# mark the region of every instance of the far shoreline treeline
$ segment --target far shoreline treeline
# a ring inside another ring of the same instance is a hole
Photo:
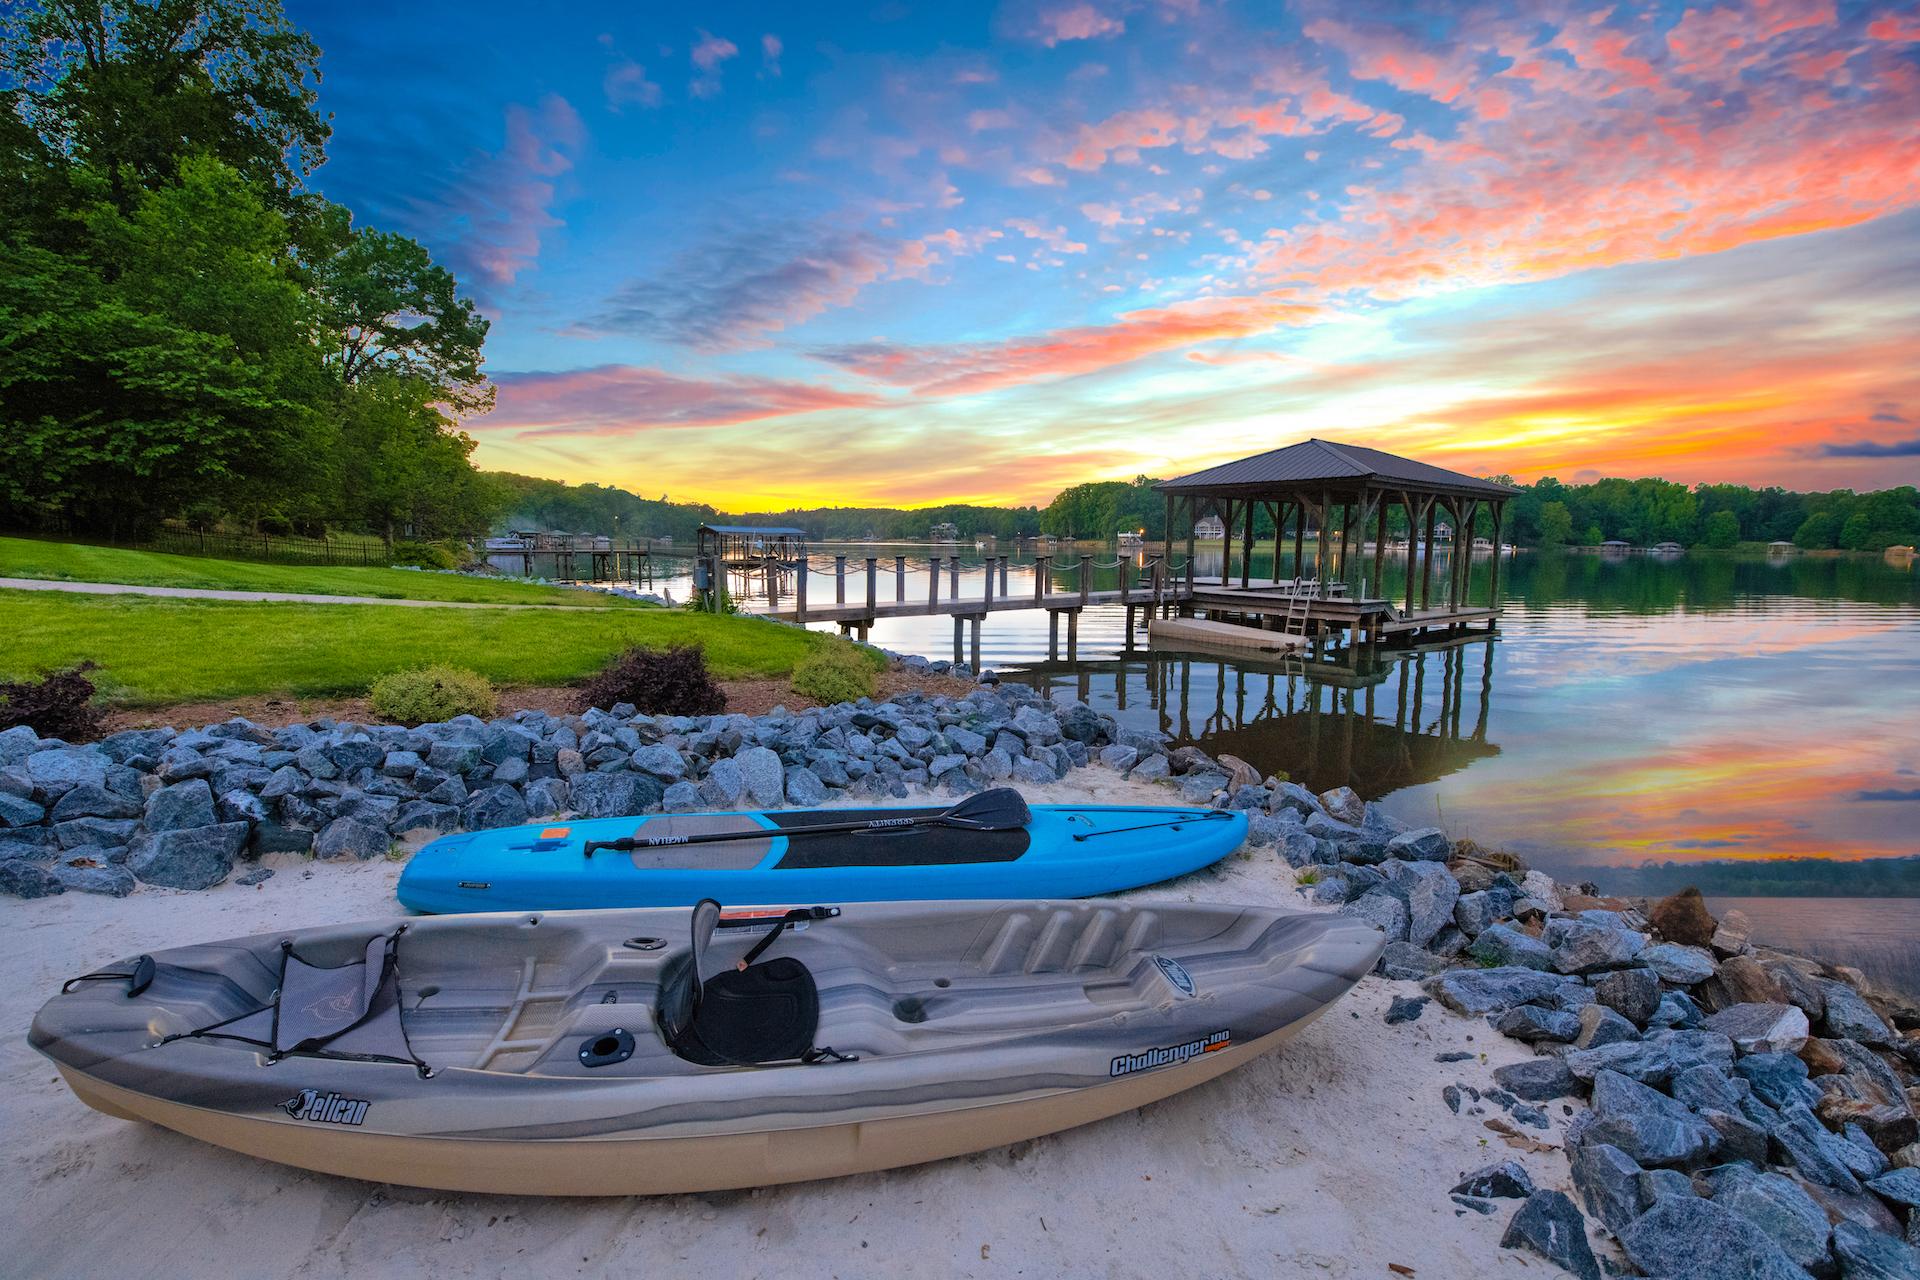
[[[1773,859],[1647,862],[1636,866],[1571,866],[1555,871],[1562,879],[1594,881],[1611,893],[1633,896],[1663,897],[1688,887],[1697,887],[1704,895],[1732,897],[1803,897],[1920,898],[1920,855],[1849,860],[1812,857]]]

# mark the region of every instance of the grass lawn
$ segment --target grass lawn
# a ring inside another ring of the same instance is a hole
[[[230,560],[0,536],[0,576],[152,586],[261,591],[466,602],[641,607],[620,597],[523,583],[381,567],[289,565]]]
[[[703,644],[712,674],[723,679],[783,676],[815,646],[834,642],[832,637],[758,620],[653,609],[594,611],[440,610],[367,606],[180,600],[132,596],[94,596],[16,590],[0,592],[0,680],[30,676],[90,659],[104,668],[93,676],[105,702],[131,707],[265,695],[356,696],[386,672],[438,662],[470,668],[503,685],[558,685],[582,680],[626,645]]]

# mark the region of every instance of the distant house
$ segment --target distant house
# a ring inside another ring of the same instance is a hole
[[[1116,536],[1116,543],[1119,548],[1132,550],[1140,548],[1143,544],[1144,539],[1141,533],[1135,530],[1120,530]]]
[[[1213,540],[1222,539],[1227,535],[1224,523],[1218,516],[1210,515],[1196,521],[1193,528],[1194,536],[1201,540]]]
[[[1653,551],[1660,554],[1678,554],[1683,552],[1684,548],[1681,544],[1671,541],[1663,541],[1653,546]]]
[[[1451,525],[1445,522],[1440,522],[1435,526],[1433,538],[1434,542],[1450,542],[1453,537],[1453,529]]]
[[[1788,540],[1773,540],[1766,545],[1769,555],[1783,555],[1791,553],[1796,550],[1795,544]]]
[[[1489,551],[1493,550],[1493,544],[1490,539],[1482,537],[1475,537],[1472,542],[1472,549],[1476,551]]]
[[[937,543],[948,542],[957,542],[959,538],[959,531],[956,524],[948,522],[932,525],[929,535],[930,540]]]
[[[1624,554],[1633,549],[1631,543],[1618,539],[1610,539],[1600,543],[1600,549],[1605,553]]]

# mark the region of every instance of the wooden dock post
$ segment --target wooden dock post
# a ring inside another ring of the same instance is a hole
[[[1006,598],[1009,593],[1008,579],[1009,571],[1009,555],[1003,554],[998,557],[999,567],[999,593],[1002,598]]]
[[[1088,555],[1081,555],[1078,567],[1079,594],[1082,607],[1087,604],[1090,588],[1092,557]]]
[[[1068,621],[1067,656],[1070,662],[1077,660],[1077,643],[1078,621],[1080,613],[1080,609],[1072,609],[1067,611]]]
[[[796,620],[804,626],[807,619],[808,605],[808,560],[803,554],[796,563]]]
[[[980,670],[981,636],[983,617],[977,616],[970,618],[969,665],[977,676]]]
[[[877,607],[877,558],[869,555],[866,559],[866,606],[869,618],[875,614]]]
[[[938,609],[940,586],[940,570],[941,558],[936,555],[931,557],[930,564],[928,613],[937,613]]]
[[[954,647],[953,661],[957,664],[962,661],[965,619],[960,615],[956,613],[953,617]]]
[[[904,603],[905,599],[906,557],[902,555],[895,555],[896,602]]]
[[[845,605],[845,598],[846,556],[838,553],[835,557],[836,594],[836,605]]]
[[[766,558],[764,570],[765,588],[770,608],[777,609],[779,601],[779,570],[777,557],[770,555]]]
[[[957,553],[950,559],[950,599],[957,602],[960,595],[960,579],[961,557]]]
[[[1050,586],[1051,556],[1038,556],[1035,562],[1035,578],[1034,599],[1036,607],[1043,605]]]
[[[1058,659],[1058,638],[1060,610],[1048,610],[1049,622],[1048,657],[1050,662]]]

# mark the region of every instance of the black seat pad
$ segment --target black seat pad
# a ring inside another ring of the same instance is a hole
[[[819,1019],[819,998],[816,983],[804,964],[792,958],[778,957],[738,970],[726,970],[705,981],[692,1023],[673,1047],[679,1056],[701,1065],[745,1065],[801,1059],[812,1049]]]

